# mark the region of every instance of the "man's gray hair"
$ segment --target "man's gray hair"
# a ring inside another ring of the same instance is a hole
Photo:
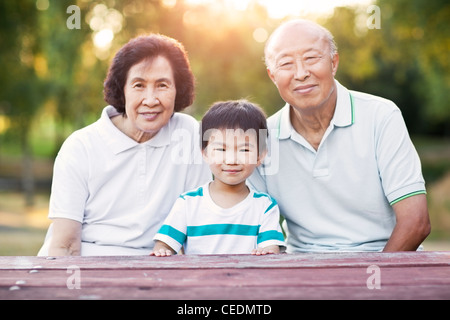
[[[271,43],[280,30],[287,26],[294,25],[300,23],[307,23],[316,27],[322,30],[329,44],[331,60],[337,54],[338,50],[337,45],[332,34],[329,30],[322,26],[314,22],[308,20],[300,19],[296,19],[294,20],[290,20],[283,23],[274,30],[269,38],[266,42],[264,52],[265,59],[265,63],[267,68],[271,69],[270,61],[272,57],[270,51],[269,53],[269,48]]]

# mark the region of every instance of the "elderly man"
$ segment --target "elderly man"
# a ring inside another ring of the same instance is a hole
[[[270,158],[250,177],[250,182],[257,190],[266,191],[277,200],[288,227],[288,252],[367,251],[399,251],[416,250],[430,232],[425,186],[418,155],[410,139],[400,111],[394,103],[383,98],[348,90],[334,79],[338,67],[339,59],[336,45],[330,32],[318,24],[304,20],[292,20],[281,25],[271,36],[266,45],[265,52],[266,63],[269,76],[287,105],[268,119],[269,131],[273,135]]]

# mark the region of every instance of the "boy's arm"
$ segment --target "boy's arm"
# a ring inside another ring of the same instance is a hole
[[[257,249],[253,249],[251,253],[253,255],[258,255],[275,254],[279,254],[280,252],[280,247],[277,245],[271,245],[263,248],[259,247]]]
[[[156,241],[153,251],[149,254],[151,255],[159,257],[170,256],[176,253],[170,246],[165,243],[161,241]]]

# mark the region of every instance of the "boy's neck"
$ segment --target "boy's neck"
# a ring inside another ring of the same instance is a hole
[[[248,195],[251,192],[244,181],[236,185],[231,185],[225,184],[218,180],[213,180],[209,186],[209,192],[212,199],[217,205],[223,208],[230,208],[234,206],[244,200]]]

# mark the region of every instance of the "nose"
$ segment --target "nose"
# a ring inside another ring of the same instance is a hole
[[[155,91],[151,88],[146,88],[148,89],[144,91],[144,94],[142,103],[145,105],[150,107],[153,106],[160,104],[159,98],[158,97]]]
[[[295,72],[294,76],[296,80],[304,81],[305,80],[310,76],[310,72],[308,68],[304,63],[302,59],[296,59],[295,66]]]
[[[236,156],[236,152],[232,149],[227,149],[225,153],[225,164],[230,165],[236,164],[237,159]]]

